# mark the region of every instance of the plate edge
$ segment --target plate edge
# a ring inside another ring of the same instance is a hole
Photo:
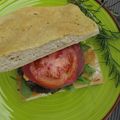
[[[109,111],[103,118],[103,120],[107,120],[113,112],[117,106],[120,102],[120,95],[119,93],[118,97],[112,107]],[[104,6],[101,7],[109,14],[109,15],[112,19],[116,25],[119,31],[120,31],[120,26],[117,20],[112,14],[109,10],[109,9]],[[100,6],[101,4],[101,2],[97,0],[96,1]]]

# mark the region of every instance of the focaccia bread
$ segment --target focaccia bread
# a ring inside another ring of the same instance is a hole
[[[98,25],[97,27],[96,23],[82,13],[78,6],[71,4],[69,4],[64,6],[48,7],[33,7],[23,8],[12,13],[8,15],[4,16],[0,18],[0,72],[8,71],[22,66],[35,60],[39,58],[41,58],[47,55],[55,52],[69,46],[80,42],[98,34],[99,32]]]

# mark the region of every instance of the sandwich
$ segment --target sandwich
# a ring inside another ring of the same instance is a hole
[[[98,34],[99,34],[99,29],[96,23],[89,18],[84,15],[79,8],[79,7],[73,4],[68,4],[63,6],[39,7],[29,7],[20,9],[0,18],[0,72],[4,72],[16,69],[18,74],[16,80],[18,84],[19,92],[22,96],[28,100],[62,91],[63,91],[67,88],[71,87],[78,88],[85,87],[89,85],[95,85],[103,83],[103,81],[99,63],[97,56],[93,49],[90,45],[86,45],[84,41]],[[25,87],[29,90],[31,94],[24,95],[23,87]]]

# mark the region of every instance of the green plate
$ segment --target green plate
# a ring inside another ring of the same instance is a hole
[[[76,90],[72,92],[67,92],[57,93],[53,95],[46,97],[40,98],[32,101],[26,102],[22,100],[20,95],[18,93],[17,88],[16,81],[11,78],[11,76],[15,76],[16,72],[17,71],[13,71],[5,73],[1,73],[0,76],[0,120],[100,120],[107,114],[114,104],[117,98],[120,93],[120,86],[116,89],[115,86],[114,80],[110,80],[108,76],[108,69],[104,64],[100,64],[103,72],[104,79],[104,83],[103,85],[95,86],[91,86],[87,88]],[[42,6],[45,5],[62,5],[67,4],[67,0],[0,0],[0,14],[1,16],[19,8],[27,6],[36,5]],[[97,15],[106,26],[107,28],[112,30],[114,31],[118,31],[117,27],[113,20],[112,19],[104,9],[101,9],[99,13],[97,13]],[[120,64],[120,55],[115,50],[111,50],[113,54],[113,55]],[[93,0],[90,0],[88,3],[92,5],[96,8],[100,5]],[[120,41],[116,40],[112,43],[119,48],[120,42]],[[102,60],[100,57],[100,52],[98,55],[101,61]]]

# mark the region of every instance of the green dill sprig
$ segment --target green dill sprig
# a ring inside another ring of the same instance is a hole
[[[119,52],[120,52],[120,50],[110,44],[108,40],[109,40],[109,39],[105,37],[105,38],[100,34],[98,35],[97,35],[96,39],[99,45],[100,49],[99,50],[101,51],[103,58],[104,56],[105,63],[108,67],[109,65],[109,76],[111,76],[111,78],[116,80],[116,85],[117,87],[119,83],[120,85],[120,64],[116,62],[116,61],[112,55],[111,52],[110,47],[114,48],[115,49]],[[105,36],[107,36],[106,34]]]
[[[105,62],[106,65],[109,66],[109,75],[111,78],[116,80],[116,86],[120,85],[120,64],[116,62],[116,61],[111,52],[110,47],[114,48],[114,49],[120,53],[120,50],[110,44],[110,41],[118,39],[120,39],[120,32],[116,32],[109,30],[105,28],[103,23],[102,22],[95,14],[100,11],[100,10],[104,4],[103,4],[98,8],[95,10],[92,5],[88,5],[85,3],[89,0],[70,0],[71,3],[75,4],[80,7],[81,11],[85,13],[86,17],[87,16],[96,22],[99,28],[100,34],[97,35],[95,39],[96,41],[97,44],[98,42],[100,49],[98,50],[100,50],[104,58]]]

